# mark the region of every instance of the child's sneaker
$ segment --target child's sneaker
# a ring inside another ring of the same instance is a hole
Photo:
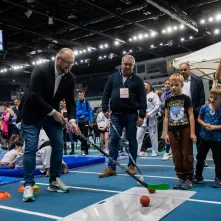
[[[221,179],[219,178],[215,178],[215,180],[213,186],[215,188],[221,188]]]
[[[190,179],[186,179],[184,183],[182,184],[181,189],[185,190],[189,190],[193,188],[193,181]]]
[[[199,177],[195,175],[193,179],[193,182],[196,184],[200,184],[204,182],[204,180],[203,176]]]
[[[162,160],[169,160],[169,154],[168,153],[164,153]]]
[[[63,181],[58,177],[57,176],[56,181],[52,181],[48,187],[48,190],[52,192],[57,192],[64,193],[69,192],[69,187],[67,187]]]
[[[173,185],[173,189],[181,189],[182,185],[185,181],[184,179],[179,179],[177,183]]]

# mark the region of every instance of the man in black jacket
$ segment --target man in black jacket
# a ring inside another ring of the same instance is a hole
[[[75,92],[75,76],[70,72],[75,60],[72,49],[64,48],[57,53],[55,62],[46,63],[35,67],[32,73],[29,88],[22,100],[19,108],[21,112],[22,122],[22,128],[24,136],[25,145],[24,160],[24,171],[25,187],[23,195],[23,201],[33,201],[34,199],[33,191],[35,166],[36,166],[35,157],[38,145],[40,130],[42,126],[50,140],[52,148],[50,166],[51,170],[48,190],[51,191],[64,192],[68,192],[69,188],[61,181],[60,176],[63,148],[63,128],[65,125],[65,119],[59,111],[59,102],[64,98],[66,102],[69,122],[72,126],[74,132],[78,133],[78,127],[75,120],[76,115]]]
[[[137,155],[137,139],[136,141],[137,126],[141,126],[143,124],[143,120],[146,114],[147,104],[146,99],[146,95],[143,80],[139,77],[137,75],[133,74],[133,70],[135,62],[135,58],[130,55],[125,55],[122,59],[122,67],[121,72],[116,72],[110,76],[106,85],[103,93],[102,104],[102,108],[105,115],[108,116],[109,112],[109,99],[110,101],[111,121],[114,125],[121,136],[123,128],[125,128],[127,132],[127,138],[129,142],[129,150],[134,160],[136,161]],[[117,134],[113,128],[112,124],[110,124],[110,133],[109,150],[109,154],[113,159],[117,160],[118,156],[118,149],[120,145],[120,139]],[[98,176],[101,178],[116,175],[116,165],[109,161],[107,169],[103,173]],[[130,158],[129,160],[128,166],[130,174],[135,174],[134,165]]]

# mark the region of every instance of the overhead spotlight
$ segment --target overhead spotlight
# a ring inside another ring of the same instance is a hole
[[[15,82],[14,78],[13,81],[14,82]]]
[[[49,25],[53,25],[54,23],[53,18],[51,17],[48,18],[48,23]]]
[[[7,72],[7,69],[4,69],[4,72]]]
[[[104,47],[107,48],[108,48],[108,44],[105,44]]]
[[[99,48],[102,49],[105,47],[102,45],[100,45]]]
[[[213,22],[214,18],[213,20],[213,17],[211,17],[207,20],[210,22]]]
[[[119,45],[119,41],[115,41],[114,43],[116,46]]]
[[[143,35],[141,34],[139,34],[138,37],[139,39],[143,39]]]
[[[206,23],[205,22],[205,19],[203,19],[199,22],[202,24]]]
[[[219,34],[220,32],[220,30],[219,29],[215,29],[214,32],[214,34]]]
[[[160,43],[160,46],[164,45],[162,44],[164,43]]]
[[[182,38],[181,37],[181,41],[184,41],[186,39]]]
[[[184,29],[184,25],[182,23],[180,26],[180,29]]]
[[[176,30],[178,29],[177,26],[174,26],[173,29]]]
[[[191,36],[188,38],[193,39],[193,37]]]
[[[86,53],[86,50],[84,48],[83,53]]]
[[[52,57],[51,60],[55,60],[55,57]]]
[[[131,53],[134,51],[130,50],[128,51]]]
[[[76,60],[75,65],[78,65],[78,62]]]
[[[78,55],[78,51],[76,49],[74,52],[74,55]]]
[[[126,51],[123,51],[123,54],[126,54]]]
[[[102,57],[106,58],[108,56],[105,55]]]
[[[156,32],[151,32],[151,37],[154,37],[156,34]]]
[[[85,61],[81,60],[79,61],[82,63]]]
[[[144,37],[147,38],[148,38],[148,34],[145,34]]]
[[[100,57],[99,55],[99,59],[102,59],[101,55]]]
[[[216,20],[221,20],[221,14],[219,14],[216,16]]]
[[[168,27],[167,30],[168,33],[172,32],[172,28],[170,27]]]
[[[32,65],[35,65],[37,63],[33,62],[32,61]]]
[[[26,11],[25,14],[28,18],[31,16],[32,12],[32,10],[28,9],[27,13]]]
[[[154,48],[154,45],[149,46],[152,48]]]
[[[80,51],[78,52],[81,54],[84,52]]]
[[[132,41],[132,38],[129,38],[129,41]]]
[[[166,30],[164,29],[163,28],[162,33],[166,33]]]
[[[133,40],[137,40],[137,37],[135,36],[134,35]]]
[[[86,63],[89,61],[86,59],[85,62]]]
[[[91,52],[91,48],[89,47],[87,48],[88,52]]]

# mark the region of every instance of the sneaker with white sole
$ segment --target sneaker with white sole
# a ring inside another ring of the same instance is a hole
[[[57,176],[56,181],[52,181],[48,187],[48,190],[52,192],[57,192],[64,193],[69,192],[69,187],[67,187],[63,181],[58,177]]]
[[[138,153],[138,156],[141,157],[147,157],[148,156],[147,152],[141,151],[142,152]]]
[[[168,153],[164,153],[162,160],[165,160],[163,161],[168,160],[169,160],[169,154]]]
[[[34,201],[35,200],[34,195],[34,193],[33,186],[25,186],[23,194],[23,201],[26,202]]]
[[[154,151],[152,151],[152,155],[150,156],[155,157],[159,155]]]

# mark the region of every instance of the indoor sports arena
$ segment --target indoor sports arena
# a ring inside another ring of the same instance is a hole
[[[25,221],[48,221],[52,220],[65,221],[181,221],[221,221],[221,193],[221,1],[217,0],[177,0],[0,0],[0,221],[13,221],[17,219]]]

